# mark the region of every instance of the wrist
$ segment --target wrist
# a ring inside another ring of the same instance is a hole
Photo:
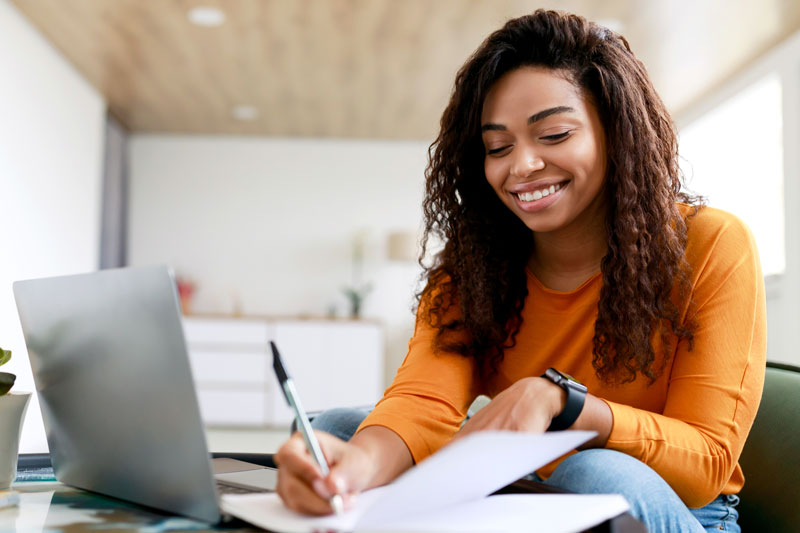
[[[413,465],[413,459],[410,452],[401,438],[391,430],[382,426],[369,426],[358,432],[348,443],[360,449],[359,474],[364,483],[363,489],[379,486],[389,482]]]
[[[547,431],[557,431],[567,429],[573,425],[581,414],[585,403],[587,392],[587,387],[580,383],[570,376],[554,368],[550,368],[541,376],[563,390],[566,396],[564,401],[562,410],[556,415],[552,419]]]
[[[545,389],[545,398],[547,398],[548,412],[550,421],[561,413],[564,409],[566,405],[567,395],[566,391],[562,388],[545,378],[538,378],[542,382]]]

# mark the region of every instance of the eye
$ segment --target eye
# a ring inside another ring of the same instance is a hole
[[[566,139],[573,131],[567,131],[562,133],[552,135],[544,136],[539,139],[550,142],[557,142],[561,140]]]
[[[500,153],[508,149],[512,145],[507,145],[499,147],[490,149],[487,150],[487,155],[495,155]]]

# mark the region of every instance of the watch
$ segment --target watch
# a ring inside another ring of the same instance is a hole
[[[566,404],[562,412],[553,418],[547,431],[555,431],[567,429],[577,420],[584,406],[586,395],[588,390],[586,386],[580,383],[570,376],[553,368],[549,368],[542,376],[565,390],[567,394]]]

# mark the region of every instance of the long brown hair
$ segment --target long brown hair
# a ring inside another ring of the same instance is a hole
[[[505,348],[512,347],[522,324],[521,314],[527,294],[525,267],[534,247],[530,230],[498,199],[484,176],[485,151],[480,132],[480,114],[487,91],[502,75],[523,66],[537,66],[565,72],[576,86],[591,94],[604,127],[607,148],[606,217],[607,253],[600,262],[603,280],[593,341],[593,365],[598,376],[609,384],[633,381],[639,372],[652,381],[663,373],[670,347],[669,334],[693,344],[692,325],[682,325],[673,294],[688,295],[688,266],[684,257],[688,230],[675,202],[699,203],[699,199],[682,194],[675,128],[642,63],[636,59],[624,37],[575,15],[542,10],[513,20],[489,36],[458,72],[450,101],[442,116],[438,138],[430,147],[423,207],[425,222],[422,258],[432,238],[443,241],[444,247],[431,265],[422,263],[427,284],[419,296],[426,320],[437,329],[436,348],[455,351],[475,359],[482,374],[496,372]],[[665,356],[658,365],[651,342],[658,333],[664,342]]]

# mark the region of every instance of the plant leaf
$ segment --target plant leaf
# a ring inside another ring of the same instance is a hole
[[[11,351],[0,348],[0,366],[1,366],[9,361],[11,357]]]
[[[0,396],[4,395],[10,390],[14,383],[16,379],[15,375],[10,373],[0,372]]]

